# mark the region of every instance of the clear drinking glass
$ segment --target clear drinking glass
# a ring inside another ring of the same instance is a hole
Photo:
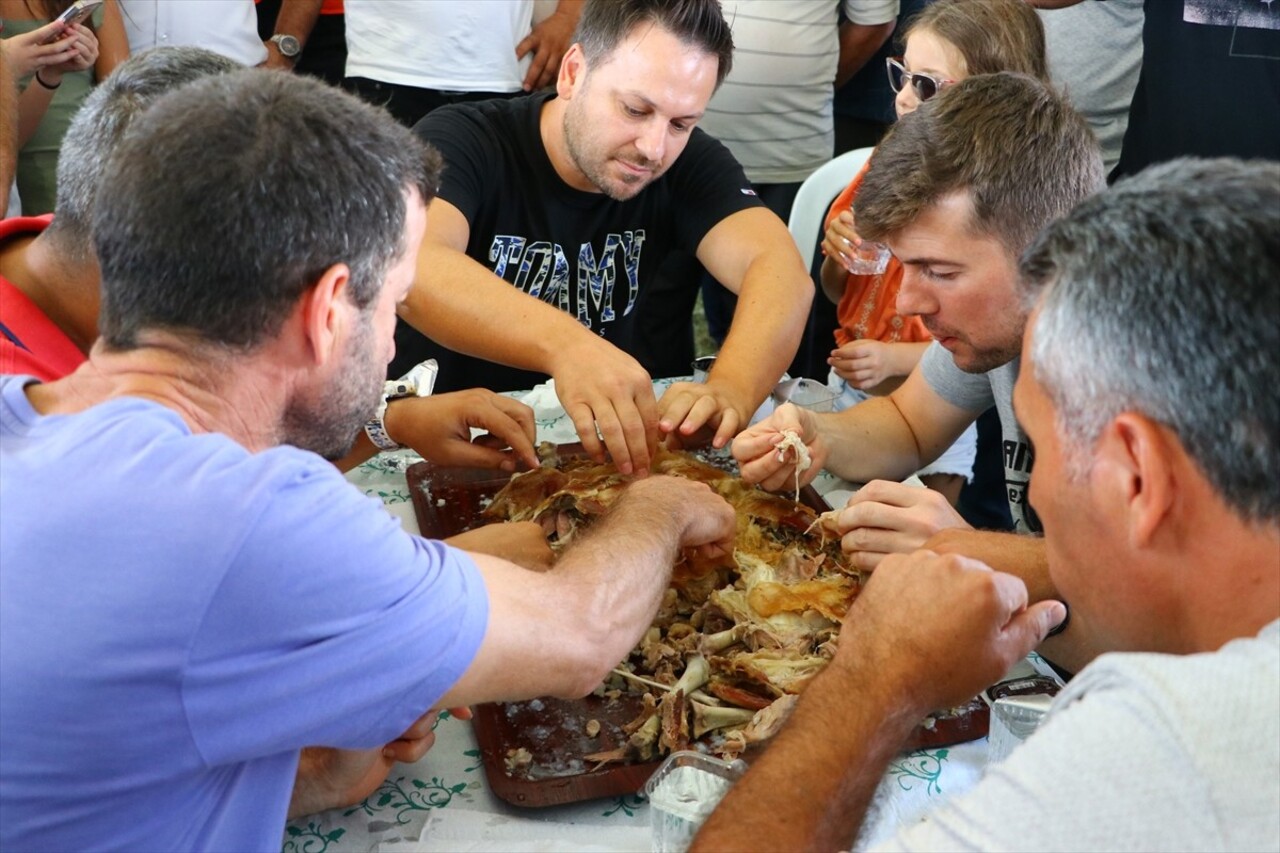
[[[850,245],[845,253],[846,261],[844,265],[851,274],[860,275],[871,275],[883,273],[887,268],[891,253],[888,247],[878,242],[863,240],[859,246]]]

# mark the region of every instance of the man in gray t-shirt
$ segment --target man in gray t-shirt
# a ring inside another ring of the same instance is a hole
[[[1003,460],[1008,501],[1015,530],[1019,533],[1041,533],[1042,527],[1027,499],[1027,488],[1034,456],[1031,446],[1013,411],[1012,394],[1019,372],[1019,358],[980,374],[966,373],[943,347],[934,343],[925,353],[920,363],[920,371],[931,389],[949,403],[966,411],[980,413],[995,405],[1001,424]]]
[[[912,551],[925,546],[978,558],[1023,577],[1034,601],[1054,597],[1039,537],[973,530],[940,494],[895,483],[936,458],[987,408],[996,405],[1004,431],[1004,462],[1011,511],[1019,534],[1039,533],[1040,528],[1024,497],[1034,455],[1012,412],[1011,398],[1027,311],[1017,293],[1017,257],[1043,227],[1104,186],[1100,151],[1086,122],[1062,95],[1023,75],[980,75],[947,87],[901,122],[876,151],[854,206],[859,235],[886,243],[905,268],[896,304],[899,314],[920,316],[935,340],[919,366],[894,393],[838,414],[817,415],[788,406],[738,437],[733,446],[745,479],[776,489],[794,481],[796,459],[776,450],[782,432],[794,430],[809,448],[813,473],[823,467],[849,480],[867,483],[839,514],[837,525],[854,565],[871,570],[888,554]],[[1084,663],[1092,653],[1076,638],[1065,637],[1054,658],[1071,667]]]

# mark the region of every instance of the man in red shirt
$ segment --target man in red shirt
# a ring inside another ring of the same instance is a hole
[[[70,373],[83,361],[96,334],[97,303],[97,267],[95,261],[87,271],[84,263],[64,262],[52,245],[58,239],[52,235],[44,237],[53,215],[36,217],[21,217],[0,221],[0,374],[27,374],[49,382]]]
[[[240,68],[235,62],[210,52],[182,49],[133,60],[123,75],[114,75],[91,93],[69,127],[59,154],[55,215],[0,221],[0,374],[28,374],[45,381],[58,379],[74,370],[85,358],[98,333],[100,275],[91,236],[96,194],[112,154],[131,122],[156,98],[180,84],[213,74],[227,73]]]

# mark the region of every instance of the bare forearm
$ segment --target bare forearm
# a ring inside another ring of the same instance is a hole
[[[558,0],[554,13],[564,14],[572,16],[575,22],[579,19],[585,0]]]
[[[838,675],[834,668],[815,679],[806,689],[789,723],[710,817],[690,850],[841,850],[850,848],[862,823],[872,797],[889,761],[897,753],[919,715],[910,709],[878,699],[872,678],[860,673]]]
[[[995,570],[1018,576],[1027,587],[1030,603],[1057,598],[1057,592],[1049,575],[1044,540],[1037,536],[1001,532],[951,528],[939,532],[924,543],[925,548],[941,554],[956,554],[980,560]]]
[[[666,590],[676,555],[683,523],[671,505],[661,499],[661,493],[645,494],[641,490],[647,483],[637,482],[619,499],[610,512],[569,548],[553,571],[557,576],[573,580],[573,589],[583,594],[582,603],[572,611],[589,615],[595,643],[610,666],[625,657],[648,628]],[[626,541],[627,547],[621,551],[616,545]]]
[[[843,297],[848,281],[848,271],[835,259],[831,257],[825,257],[820,270],[820,281],[824,294],[828,300],[834,304],[838,304]]]
[[[595,338],[570,315],[522,292],[461,252],[442,245],[427,243],[423,245],[421,266],[431,271],[429,280],[417,284],[400,310],[401,318],[441,345],[460,352],[522,369],[553,373],[554,358],[558,352],[585,337],[590,344]],[[503,317],[500,333],[494,334],[494,317]]]
[[[892,363],[891,372],[894,377],[906,377],[914,370],[930,345],[927,341],[919,343],[895,343],[889,345]]]
[[[921,466],[918,448],[912,431],[890,396],[868,400],[841,413],[819,416],[818,420],[821,433],[829,448],[829,454],[825,466],[831,473],[853,482],[864,483],[874,479],[904,479]]]
[[[323,749],[308,748],[301,751],[293,789],[287,815],[289,819],[325,810],[333,805],[331,792],[321,783],[320,778],[323,774]]]
[[[24,146],[36,132],[44,117],[53,96],[54,92],[42,85],[33,77],[18,99],[18,148]]]
[[[114,0],[106,0],[103,7],[102,25],[98,28],[99,55],[94,67],[95,78],[99,82],[103,80],[121,63],[127,59],[130,51],[121,11]]]
[[[7,209],[10,189],[16,172],[16,155],[18,147],[18,101],[16,85],[2,46],[0,46],[0,118],[0,148],[0,209]]]
[[[1050,599],[1061,600],[1050,575],[1044,539],[1036,536],[977,530],[949,529],[937,533],[926,542],[924,548],[944,554],[958,554],[980,560],[995,569],[1019,577],[1027,587],[1029,604]],[[1073,614],[1067,629],[1059,635],[1045,640],[1037,650],[1046,658],[1070,672],[1077,672],[1099,654],[1108,650],[1091,629],[1084,614]]]
[[[716,380],[729,379],[746,395],[746,416],[754,412],[789,366],[802,336],[813,297],[813,286],[807,275],[801,276],[799,264],[790,264],[792,258],[784,257],[759,260],[749,269],[741,289],[729,332],[718,356],[715,373]]]
[[[279,12],[277,16],[274,33],[291,35],[298,39],[304,46],[319,16],[322,0],[282,0]]]

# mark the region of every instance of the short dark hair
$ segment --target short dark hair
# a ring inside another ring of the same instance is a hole
[[[417,246],[403,246],[408,192],[414,189],[425,203],[434,197],[440,172],[440,156],[382,111],[320,82],[292,74],[252,69],[197,81],[159,99],[134,125],[111,159],[100,190],[93,221],[94,242],[102,272],[101,336],[108,346],[120,350],[135,348],[140,330],[159,329],[191,335],[203,342],[248,351],[277,333],[299,297],[331,266],[345,262],[351,269],[349,291],[352,301],[363,310],[377,298],[390,263]]]
[[[876,149],[854,204],[858,232],[867,239],[882,240],[910,225],[929,208],[954,192],[968,192],[974,213],[969,226],[975,233],[993,236],[1016,258],[1040,229],[1072,208],[1077,202],[1105,187],[1100,147],[1086,121],[1059,92],[1027,75],[1008,73],[973,76],[946,88],[901,119]]]
[[[587,60],[592,63],[605,61],[621,41],[627,38],[635,27],[653,23],[675,36],[683,43],[693,45],[718,58],[717,88],[729,74],[732,64],[733,44],[731,28],[723,15],[719,0],[586,0],[574,37],[575,42],[580,43]]]
[[[186,83],[208,76],[233,72],[244,67],[218,53],[192,46],[155,48],[130,56],[90,93],[73,118],[62,140],[58,157],[56,214],[46,232],[59,251],[78,263],[87,262],[92,254],[91,229],[94,205],[108,160],[134,120],[161,96]]]
[[[1088,454],[1104,427],[1121,412],[1135,411],[1169,427],[1224,501],[1244,519],[1274,524],[1280,520],[1280,400],[1275,387],[1280,365],[1280,163],[1182,159],[1149,168],[1082,204],[1046,229],[1027,249],[1020,266],[1021,289],[1029,301],[1039,299],[1030,352],[1035,376],[1055,406],[1057,424],[1073,473],[1088,469]]]

